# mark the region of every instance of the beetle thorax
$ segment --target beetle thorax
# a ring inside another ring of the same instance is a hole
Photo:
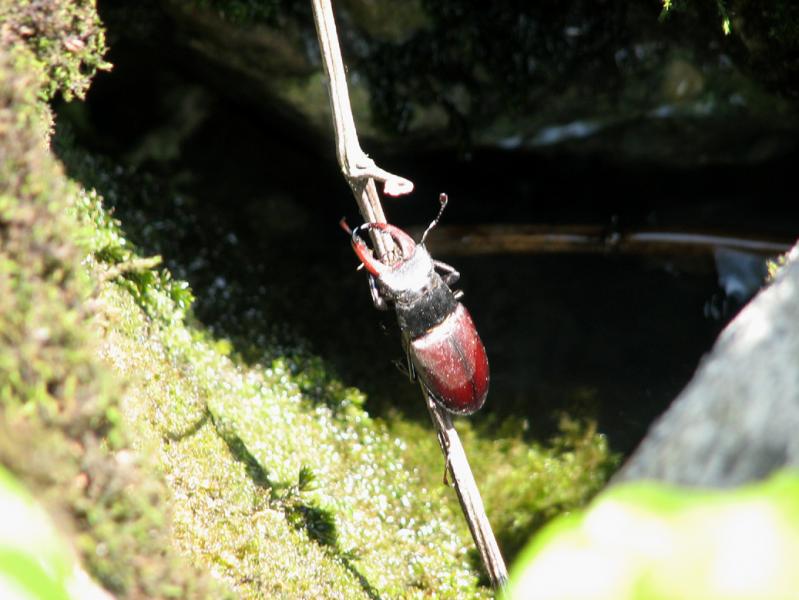
[[[389,269],[380,275],[378,282],[382,292],[392,300],[396,300],[421,295],[431,285],[431,278],[435,277],[434,265],[431,257],[427,250],[422,246],[417,245],[412,256],[405,259],[393,268]]]

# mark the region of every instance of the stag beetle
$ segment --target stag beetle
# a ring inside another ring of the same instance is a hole
[[[342,227],[351,234],[351,242],[356,255],[368,272],[373,301],[378,309],[385,310],[392,306],[396,313],[411,376],[418,377],[424,388],[438,404],[450,412],[460,415],[472,414],[483,406],[488,392],[489,370],[486,352],[469,312],[459,301],[462,292],[453,292],[449,287],[459,279],[459,273],[450,266],[433,259],[423,244],[427,235],[437,223],[447,202],[447,194],[440,194],[441,210],[425,232],[418,245],[405,231],[386,223],[365,223],[350,231],[342,219]],[[390,236],[398,248],[399,259],[392,263],[383,262],[377,258],[360,235],[361,231],[374,229],[384,232]]]

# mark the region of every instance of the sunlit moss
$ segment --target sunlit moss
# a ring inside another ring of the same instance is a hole
[[[129,414],[137,413],[145,437],[160,445],[159,457],[176,496],[176,533],[182,548],[208,563],[244,597],[255,597],[266,592],[330,597],[332,589],[354,598],[378,590],[381,594],[402,595],[407,587],[438,588],[443,598],[480,595],[465,555],[469,544],[454,530],[452,514],[443,507],[433,510],[428,500],[414,494],[414,478],[403,465],[396,441],[357,408],[358,397],[336,385],[322,381],[316,394],[334,394],[322,404],[312,403],[301,391],[311,380],[294,376],[286,361],[276,361],[268,368],[243,369],[218,352],[204,336],[192,335],[182,323],[151,319],[123,289],[109,289],[101,298],[110,322],[121,324],[108,331],[103,351],[109,363],[133,383],[128,393]],[[251,539],[252,527],[258,527],[259,539]],[[340,411],[329,406],[341,402]]]
[[[597,433],[594,425],[581,423],[564,416],[560,424],[560,433],[546,444],[533,443],[524,440],[523,427],[511,420],[502,423],[484,422],[476,427],[466,420],[458,422],[459,434],[466,450],[494,531],[506,556],[513,557],[538,528],[557,515],[582,506],[601,489],[618,463],[618,456],[611,452],[604,436]],[[415,425],[398,421],[391,428],[408,441],[407,459],[427,482],[440,482],[443,477],[443,460],[430,460],[441,454],[436,441],[427,431]],[[443,499],[455,513],[458,509],[457,499],[450,489],[442,485],[434,488],[434,495]]]

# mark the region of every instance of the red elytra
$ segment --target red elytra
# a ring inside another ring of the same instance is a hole
[[[423,335],[410,341],[409,353],[416,373],[425,387],[444,408],[454,413],[464,415],[472,414],[481,408],[487,396],[489,381],[489,369],[487,355],[468,310],[459,303],[456,310],[443,321]]]

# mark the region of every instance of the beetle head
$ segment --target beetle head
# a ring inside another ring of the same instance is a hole
[[[410,259],[414,256],[416,245],[412,238],[398,227],[385,223],[368,222],[356,227],[351,233],[351,241],[353,249],[361,262],[370,274],[379,277]],[[395,264],[387,264],[377,258],[360,235],[360,230],[370,230],[377,229],[388,233],[400,251],[400,258]]]
[[[365,223],[352,230],[352,245],[356,254],[369,273],[377,279],[379,286],[385,294],[395,299],[408,293],[421,293],[429,283],[430,273],[434,271],[432,259],[424,246],[417,245],[407,233],[395,226],[385,223]],[[367,245],[359,233],[362,229],[378,229],[389,234],[399,250],[400,259],[393,263],[387,264],[378,259]]]

